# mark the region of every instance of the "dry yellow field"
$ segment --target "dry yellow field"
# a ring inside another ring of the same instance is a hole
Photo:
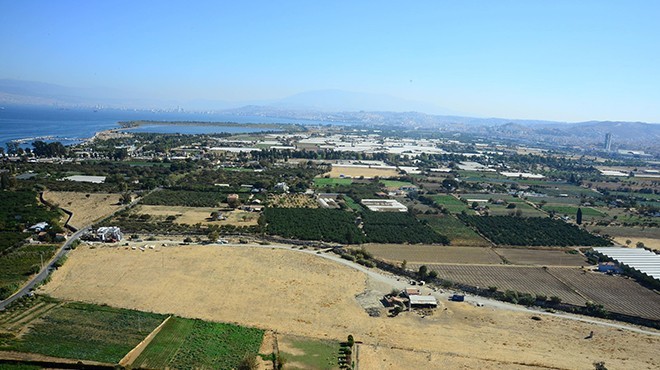
[[[619,243],[625,246],[626,244],[626,240],[631,240],[630,246],[635,247],[638,242],[642,242],[647,247],[656,250],[660,250],[660,239],[650,238],[628,237],[615,237],[614,240]]]
[[[122,206],[119,204],[120,194],[100,193],[62,192],[54,192],[50,191],[44,193],[44,199],[49,202],[57,204],[62,208],[72,212],[73,216],[69,223],[72,227],[80,228],[99,220],[111,214]]]
[[[374,167],[370,168],[354,167],[348,167],[344,166],[332,165],[331,171],[323,175],[324,176],[328,175],[333,178],[347,177],[356,178],[363,176],[366,178],[373,178],[377,176],[381,178],[398,177],[399,175],[397,171],[393,169],[385,169]]]
[[[483,307],[475,307],[465,303],[443,302],[433,315],[424,317],[406,312],[394,318],[368,316],[355,297],[367,289],[375,289],[376,283],[361,272],[311,254],[285,249],[207,246],[169,247],[142,252],[129,249],[108,247],[93,249],[82,246],[72,252],[65,265],[53,274],[52,281],[42,288],[43,292],[62,299],[78,300],[216,321],[228,322],[274,330],[279,333],[343,341],[348,333],[364,343],[360,350],[360,369],[491,369],[510,368],[591,369],[594,361],[604,361],[609,369],[657,369],[660,364],[657,354],[660,337],[543,315],[541,321],[532,320],[530,313]],[[590,331],[594,331],[593,339],[584,339]]]
[[[211,212],[218,211],[218,208],[208,207],[196,207],[166,206],[143,205],[136,207],[134,212],[142,214],[147,214],[164,218],[168,216],[177,216],[173,223],[193,225],[199,223],[207,225],[224,225],[247,226],[256,225],[259,217],[258,213],[244,211],[242,210],[235,210],[228,212],[222,212],[227,219],[219,221],[209,221]]]

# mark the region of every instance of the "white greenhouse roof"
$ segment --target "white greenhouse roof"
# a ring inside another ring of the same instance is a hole
[[[660,256],[652,252],[639,248],[618,248],[605,247],[601,248],[594,248],[594,250],[615,260],[622,264],[626,265],[656,279],[660,280]]]

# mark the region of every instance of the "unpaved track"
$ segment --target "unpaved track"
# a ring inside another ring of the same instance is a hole
[[[227,322],[276,330],[281,333],[324,339],[342,340],[350,333],[363,342],[361,368],[401,369],[401,358],[406,359],[407,368],[431,369],[438,368],[542,368],[581,369],[592,368],[592,362],[603,361],[611,369],[656,369],[660,364],[656,357],[660,339],[653,331],[641,329],[632,332],[627,325],[607,325],[600,321],[574,317],[567,321],[562,315],[552,315],[498,302],[469,297],[468,302],[458,303],[445,301],[450,292],[436,293],[443,306],[426,318],[414,313],[404,313],[395,318],[369,317],[355,297],[368,289],[403,288],[406,283],[393,276],[357,265],[331,254],[276,245],[254,246],[205,246],[171,247],[143,251],[119,248],[78,248],[45,288],[45,292],[58,297]],[[474,307],[470,302],[483,301],[486,307]],[[593,339],[584,339],[591,330],[595,333]],[[530,320],[533,315],[542,317],[541,321]]]

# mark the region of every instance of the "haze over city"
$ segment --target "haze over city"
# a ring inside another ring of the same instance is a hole
[[[353,91],[370,96],[360,101],[391,100],[389,104],[365,104],[365,109],[415,110],[435,114],[569,121],[607,120],[659,122],[660,78],[657,72],[660,59],[660,26],[657,21],[660,5],[653,1],[551,1],[539,2],[511,1],[437,2],[427,1],[405,4],[398,2],[233,2],[115,2],[32,1],[24,2],[3,2],[0,6],[0,39],[4,56],[0,61],[0,79],[31,81],[72,87],[98,98],[149,101],[149,105],[218,108],[239,104],[267,103],[310,91],[335,91],[324,98],[332,110],[359,110],[350,103]]]

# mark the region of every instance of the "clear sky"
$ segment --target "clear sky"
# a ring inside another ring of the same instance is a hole
[[[77,87],[111,87],[147,98],[243,100],[276,99],[310,90],[333,89],[384,94],[431,103],[470,115],[576,121],[597,119],[660,122],[660,1],[555,0],[483,1],[128,1],[0,0],[0,78],[24,79]]]

